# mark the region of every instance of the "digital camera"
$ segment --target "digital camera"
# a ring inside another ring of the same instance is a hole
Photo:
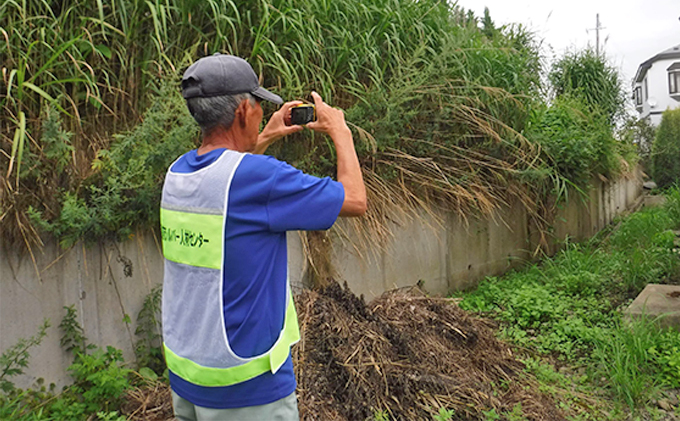
[[[291,108],[291,125],[304,125],[310,122],[316,121],[316,113],[314,105],[307,104],[303,104]]]

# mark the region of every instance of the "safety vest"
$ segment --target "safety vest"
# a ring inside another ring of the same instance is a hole
[[[185,380],[200,386],[228,386],[243,382],[267,372],[276,373],[288,358],[290,347],[300,339],[297,317],[288,279],[284,324],[277,340],[269,350],[258,356],[243,359],[233,352],[226,332],[223,307],[223,262],[227,208],[232,177],[245,154],[226,149],[217,160],[208,166],[192,173],[176,173],[169,170],[166,176],[162,197],[160,219],[165,268],[162,307],[164,351],[168,369]]]

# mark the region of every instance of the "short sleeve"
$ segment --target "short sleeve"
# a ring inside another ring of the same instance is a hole
[[[336,220],[344,202],[344,188],[341,183],[334,181],[330,177],[320,178],[308,175],[297,169],[283,162],[279,163],[269,195],[267,202],[267,210],[270,230],[275,231],[306,230],[325,230],[330,228]]]

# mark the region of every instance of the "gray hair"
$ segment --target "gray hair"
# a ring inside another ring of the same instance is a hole
[[[242,94],[218,96],[212,97],[196,97],[187,99],[187,105],[190,112],[199,125],[204,136],[218,126],[222,126],[225,130],[230,128],[233,123],[235,115],[235,111],[241,102],[245,99],[249,100],[252,105],[255,105],[256,98],[247,92]]]

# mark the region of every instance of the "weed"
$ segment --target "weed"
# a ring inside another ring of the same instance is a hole
[[[78,316],[74,306],[65,307],[67,313],[59,325],[63,332],[61,340],[62,346],[73,353],[74,361],[68,369],[74,380],[73,384],[64,388],[60,394],[55,394],[55,385],[45,388],[41,378],[37,383],[37,388],[28,390],[15,389],[8,377],[24,373],[23,369],[28,365],[28,350],[32,347],[37,346],[45,335],[50,322],[45,321],[37,334],[29,339],[20,339],[18,343],[0,355],[0,367],[4,370],[0,376],[0,383],[5,394],[0,394],[0,419],[9,419],[19,421],[62,420],[98,419],[104,421],[121,421],[125,419],[116,410],[119,406],[124,392],[131,387],[129,379],[130,370],[123,367],[122,352],[110,346],[104,350],[88,343],[83,330],[77,320]]]
[[[625,249],[635,247],[647,247],[651,245],[657,235],[671,228],[673,220],[671,214],[663,208],[652,208],[644,211],[635,213],[629,216],[626,220],[610,237],[609,243],[613,249]]]
[[[556,99],[551,106],[537,109],[532,116],[526,136],[541,147],[547,156],[544,158],[551,162],[555,175],[560,178],[566,183],[581,187],[587,186],[590,181],[593,172],[608,174],[616,173],[619,167],[619,163],[615,161],[617,143],[614,138],[611,127],[603,116],[593,110],[580,99],[568,95]],[[560,191],[555,191],[556,195],[561,196]]]
[[[66,351],[71,352],[75,355],[86,352],[86,350],[90,347],[87,343],[87,339],[84,334],[84,330],[77,319],[77,312],[74,305],[69,306],[65,306],[66,313],[59,326],[63,333],[60,342],[61,345]]]
[[[137,327],[134,333],[141,338],[135,344],[135,352],[138,366],[142,368],[148,368],[158,375],[162,375],[166,368],[164,357],[162,352],[161,313],[162,285],[158,285],[152,289],[150,293],[145,297],[144,302],[137,318]]]
[[[619,322],[612,328],[601,334],[595,342],[593,357],[600,363],[597,367],[596,373],[605,379],[615,395],[625,401],[632,409],[646,402],[654,394],[658,384],[654,371],[650,365],[653,361],[649,351],[657,342],[657,334],[658,330],[652,322],[640,319],[628,324]]]
[[[451,409],[447,409],[443,407],[439,409],[438,414],[434,415],[433,418],[434,421],[451,421],[452,418],[455,414],[455,410]]]
[[[546,384],[564,384],[565,380],[564,376],[554,370],[552,366],[538,359],[530,357],[522,360],[525,365],[527,371],[534,374],[539,381]]]
[[[585,49],[580,51],[568,52],[555,62],[549,76],[558,98],[570,95],[577,96],[594,109],[603,112],[609,124],[617,122],[625,113],[626,100],[623,89],[623,81],[617,69],[607,63],[606,59],[591,49]]]
[[[676,184],[671,188],[667,189],[664,193],[666,198],[666,202],[663,207],[672,221],[672,229],[678,228],[680,225],[680,185]]]
[[[483,414],[485,418],[483,419],[486,421],[495,421],[500,420],[500,415],[498,414],[494,408],[491,409],[487,411],[482,411],[482,415]]]
[[[78,354],[74,362],[68,369],[75,381],[74,385],[70,387],[70,392],[82,398],[78,399],[78,403],[82,405],[85,414],[93,413],[99,409],[111,410],[120,406],[120,399],[125,391],[131,387],[128,377],[131,371],[121,367],[123,360],[121,351],[109,346],[106,350],[97,349],[91,354]]]
[[[116,141],[109,150],[101,149],[91,165],[100,173],[82,184],[81,189],[86,193],[81,196],[69,191],[64,192],[61,198],[61,212],[53,219],[38,207],[30,208],[31,220],[60,239],[62,246],[67,247],[80,240],[91,242],[101,238],[125,239],[140,225],[157,226],[160,194],[164,172],[173,160],[182,153],[192,148],[198,133],[198,128],[189,114],[181,97],[170,93],[170,87],[166,87],[159,93],[163,96],[157,99],[145,115],[144,121],[131,132],[116,136]]]
[[[316,89],[329,102],[344,108],[357,138],[357,149],[379,209],[388,208],[377,201],[412,209],[437,197],[452,210],[489,212],[519,196],[521,203],[543,203],[550,192],[579,184],[587,169],[612,170],[619,157],[594,114],[573,112],[566,108],[546,111],[538,99],[541,89],[539,41],[521,25],[495,26],[487,11],[480,29],[474,15],[447,1],[346,0],[342,2],[310,1],[295,7],[282,0],[251,1],[233,0],[144,2],[121,0],[107,6],[104,2],[74,2],[52,7],[49,2],[3,2],[0,7],[6,41],[0,44],[0,58],[7,70],[0,106],[9,117],[0,132],[9,159],[5,174],[12,182],[2,197],[0,213],[6,216],[0,234],[16,241],[39,244],[36,227],[50,233],[67,247],[79,240],[124,239],[136,228],[156,225],[160,183],[169,162],[194,145],[198,132],[177,89],[177,75],[196,58],[221,51],[248,58],[266,87],[275,89],[284,98],[299,99]],[[323,137],[303,132],[271,148],[273,154],[309,173],[329,176],[336,172],[331,143]],[[377,232],[389,225],[389,216],[380,215]],[[541,128],[557,129],[564,126],[563,132],[540,135]],[[532,204],[526,211],[537,212]]]
[[[23,374],[25,369],[28,365],[30,355],[29,350],[34,347],[38,346],[46,335],[46,331],[50,326],[49,320],[44,320],[36,335],[29,337],[28,339],[20,338],[17,343],[5,350],[0,357],[0,390],[4,392],[9,392],[14,389],[14,384],[9,380],[11,377]]]
[[[389,415],[387,411],[385,410],[374,410],[373,413],[373,420],[376,421],[389,421]]]
[[[48,415],[49,411],[47,408],[50,402],[54,400],[54,384],[48,389],[40,383],[37,388],[28,390],[14,389],[10,393],[4,394],[0,394],[0,420],[23,421],[33,421],[49,419]]]
[[[101,411],[96,413],[98,421],[126,421],[128,417],[121,415],[116,411],[114,411],[108,412]]]
[[[680,333],[674,330],[669,329],[659,333],[655,338],[655,342],[648,350],[649,354],[661,371],[661,381],[667,388],[680,388]]]
[[[506,414],[506,417],[508,421],[525,421],[526,419],[522,409],[522,403],[518,403],[513,406],[512,411]]]
[[[68,312],[60,324],[63,334],[61,340],[62,346],[73,353],[75,359],[68,370],[74,380],[73,384],[65,389],[63,393],[47,408],[55,419],[83,419],[92,414],[102,412],[106,419],[113,419],[114,408],[119,407],[121,397],[125,391],[131,387],[129,376],[131,371],[123,367],[122,351],[109,346],[104,350],[92,344],[88,344],[82,327],[77,320],[77,313],[74,306],[64,307]]]

